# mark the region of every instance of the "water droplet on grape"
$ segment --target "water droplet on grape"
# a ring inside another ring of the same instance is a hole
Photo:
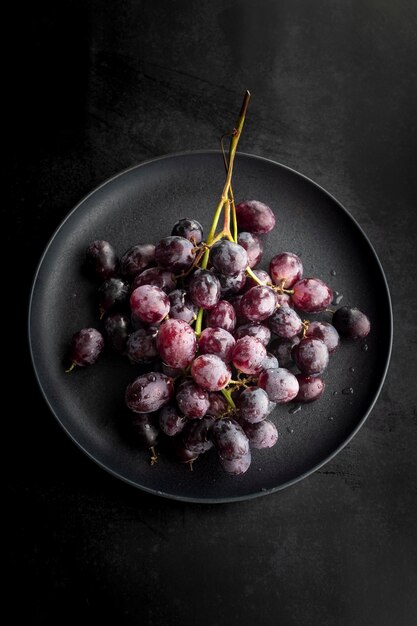
[[[352,387],[347,387],[342,390],[342,394],[347,395],[351,395],[355,392],[354,391]]]
[[[364,343],[361,348],[361,350],[365,352],[368,351],[369,347],[367,343]]]
[[[350,367],[349,370],[349,372],[354,373],[355,372],[355,368],[354,367]]]
[[[333,269],[330,270],[330,275],[332,276],[336,276],[337,274],[335,270]]]
[[[332,304],[335,305],[339,305],[342,300],[344,296],[343,295],[343,294],[335,290],[333,292],[333,297]]]
[[[294,414],[300,411],[301,411],[301,405],[299,405],[299,406],[291,408],[289,411],[290,414]]]
[[[338,395],[338,391],[337,390],[333,392],[333,396],[337,396]]]
[[[148,381],[151,382],[155,382],[156,380],[156,379],[155,375],[152,374],[148,376]]]
[[[328,419],[328,421],[333,422],[334,421],[334,417],[333,416],[329,416]]]

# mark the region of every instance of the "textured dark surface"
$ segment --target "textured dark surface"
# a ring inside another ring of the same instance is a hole
[[[7,450],[6,502],[9,597],[14,615],[35,624],[67,624],[86,619],[93,623],[168,625],[280,624],[285,625],[413,625],[417,620],[416,454],[415,331],[415,226],[417,9],[410,0],[366,0],[358,2],[272,0],[198,3],[153,1],[100,3],[63,0],[59,3],[17,4],[11,20],[12,46],[7,58],[12,78],[7,100],[11,114],[4,119],[5,131],[12,131],[12,144],[7,153],[12,200],[2,204],[7,244],[11,245],[14,294],[19,329],[25,328],[30,283],[39,258],[52,232],[79,198],[109,176],[147,158],[181,150],[218,148],[217,139],[234,116],[244,88],[253,94],[241,150],[279,160],[316,180],[346,206],[372,240],[390,283],[396,322],[392,363],[383,392],[368,421],[348,447],[320,471],[290,489],[255,501],[219,506],[174,503],[139,492],[109,476],[85,457],[63,433],[44,403],[31,370],[24,332],[16,339],[6,323],[14,348],[20,340],[19,362],[9,368],[13,380],[22,381],[15,412],[4,412],[3,447]],[[3,363],[10,364],[6,346]]]

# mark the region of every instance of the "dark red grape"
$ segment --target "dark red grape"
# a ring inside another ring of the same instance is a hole
[[[299,340],[301,341],[292,349],[292,355],[295,363],[300,371],[304,374],[308,376],[316,375],[322,373],[328,365],[329,357],[329,353],[325,344],[322,340],[310,337]]]
[[[228,275],[235,275],[245,270],[248,264],[248,256],[246,250],[241,246],[228,240],[223,239],[217,242],[211,249],[210,256],[210,260],[212,264],[221,274]]]
[[[143,285],[152,285],[158,287],[168,294],[172,292],[176,286],[175,276],[168,270],[157,267],[152,267],[135,276],[132,285],[132,290]]]
[[[214,354],[227,363],[231,361],[233,348],[236,342],[233,336],[227,331],[221,328],[214,328],[208,327],[202,331],[198,342],[200,354]]]
[[[270,369],[275,369],[279,367],[279,363],[277,358],[272,353],[268,352],[267,352],[266,356],[262,363],[262,368],[263,370]]]
[[[129,285],[121,279],[116,277],[112,277],[103,282],[98,289],[99,303],[99,307],[102,314],[112,309],[121,308],[128,303],[129,297]]]
[[[130,279],[131,279],[144,270],[155,264],[155,246],[152,244],[138,244],[128,249],[121,258],[120,263],[120,271],[122,275]]]
[[[203,239],[203,228],[201,224],[196,220],[191,218],[183,218],[176,222],[172,230],[171,236],[178,236],[183,237],[191,241],[194,245],[198,245]]]
[[[125,395],[125,400],[129,409],[136,413],[151,413],[160,409],[163,405],[167,404],[174,394],[174,387],[173,380],[162,373],[156,372],[149,372],[138,377],[127,387]]]
[[[286,293],[278,293],[276,294],[277,300],[277,305],[282,306],[292,307],[292,303],[290,295]]]
[[[274,312],[277,305],[276,294],[270,287],[258,285],[252,288],[244,294],[240,303],[240,307],[243,315],[252,321],[262,321],[270,317]]]
[[[132,362],[140,364],[148,363],[155,359],[158,355],[158,351],[156,345],[156,337],[158,332],[158,328],[154,326],[140,329],[130,334],[127,340],[126,349],[126,355],[129,359]]]
[[[277,369],[269,369],[261,372],[258,379],[258,385],[266,391],[270,400],[279,404],[290,402],[292,400],[296,397],[299,389],[299,385],[295,375],[281,367]]]
[[[249,448],[247,453],[240,457],[230,460],[224,459],[219,456],[219,461],[225,472],[231,475],[240,475],[244,473],[249,469],[251,462],[251,453]]]
[[[161,408],[158,415],[159,425],[162,431],[168,436],[173,436],[177,434],[183,430],[187,422],[187,418],[180,413],[173,405],[167,404]]]
[[[218,417],[224,414],[228,411],[229,406],[225,398],[222,393],[216,392],[209,392],[209,407],[206,414],[214,417]]]
[[[371,326],[369,318],[361,311],[357,308],[345,306],[338,309],[334,314],[332,320],[333,325],[341,335],[353,339],[364,338],[370,333]]]
[[[179,387],[176,394],[176,402],[181,413],[190,419],[201,419],[207,412],[210,404],[208,392],[191,379],[186,379]]]
[[[241,291],[245,285],[247,280],[247,276],[245,271],[241,271],[235,275],[226,275],[216,271],[216,275],[219,281],[221,290],[221,297],[224,298],[229,297]]]
[[[231,331],[235,328],[236,324],[236,314],[232,304],[225,300],[220,300],[209,312],[207,316],[207,326],[212,327],[222,328],[227,331]]]
[[[296,376],[299,383],[299,391],[296,398],[296,401],[304,403],[312,402],[320,397],[324,391],[325,385],[324,381],[320,377],[316,376],[306,376],[302,374],[299,374]]]
[[[237,325],[241,325],[247,323],[249,320],[245,317],[241,311],[240,305],[243,295],[236,295],[231,298],[230,297],[230,302],[232,305],[235,311],[236,317],[236,321]]]
[[[288,340],[274,339],[268,347],[268,348],[273,355],[275,355],[278,360],[280,367],[287,368],[294,364],[292,356],[292,348],[300,342],[300,338],[296,336]]]
[[[339,335],[337,331],[333,325],[327,322],[315,321],[309,323],[308,329],[306,335],[308,337],[313,337],[322,340],[326,345],[328,349],[329,353],[334,352],[340,344],[340,340]]]
[[[249,449],[249,441],[242,428],[238,422],[230,418],[222,418],[214,422],[212,429],[212,436],[213,442],[219,455],[222,459],[231,460],[242,457],[248,453]]]
[[[183,433],[183,437],[182,437],[185,447],[192,452],[200,454],[204,453],[214,446],[212,440],[211,433],[214,422],[214,418],[207,415],[200,420],[189,421]]]
[[[174,236],[163,238],[157,245],[155,251],[155,257],[157,265],[165,269],[169,269],[174,273],[188,270],[194,261],[195,257],[195,247],[193,243],[184,237]]]
[[[186,448],[184,444],[180,435],[179,437],[175,437],[173,441],[173,450],[176,457],[178,461],[185,464],[189,464],[191,468],[194,461],[198,458],[199,454],[195,452],[192,452]]]
[[[131,330],[129,317],[126,314],[117,312],[110,312],[103,320],[104,333],[106,338],[107,345],[115,352],[119,354],[124,354],[126,350],[128,338]]]
[[[81,367],[92,365],[97,359],[101,353],[104,347],[104,339],[100,332],[94,328],[84,328],[73,335],[70,344],[69,356],[72,363]]]
[[[130,298],[130,302],[132,313],[145,323],[152,324],[156,324],[162,321],[168,314],[170,307],[169,297],[158,287],[151,285],[142,285],[133,291]]]
[[[271,208],[262,202],[255,200],[247,200],[236,205],[236,213],[239,230],[248,231],[257,234],[263,234],[271,231],[275,225],[275,217]]]
[[[244,431],[248,438],[251,447],[258,449],[272,448],[278,440],[278,432],[274,423],[266,419],[265,420],[255,423],[246,422],[242,424]]]
[[[171,367],[178,368],[185,368],[193,361],[197,346],[196,337],[194,331],[186,321],[175,319],[168,319],[161,324],[157,337],[157,347],[162,360]]]
[[[198,308],[192,301],[184,289],[176,289],[169,293],[170,309],[169,314],[170,318],[181,319],[191,325],[197,318]]]
[[[301,319],[294,309],[284,306],[280,306],[266,322],[273,333],[282,339],[290,339],[300,333],[304,327]]]
[[[193,362],[191,368],[191,374],[196,383],[203,388],[209,391],[218,391],[226,387],[231,378],[231,370],[223,360],[214,354],[205,354],[197,357]]]
[[[267,283],[272,284],[271,278],[267,272],[261,269],[253,269],[253,273],[260,281],[266,285]],[[245,287],[244,291],[249,291],[253,287],[260,285],[252,276],[248,275],[246,279]]]
[[[194,273],[188,285],[189,296],[196,306],[200,307],[207,310],[211,309],[219,302],[221,290],[220,283],[217,277],[210,271],[202,269],[198,269]]]
[[[256,374],[260,372],[262,368],[262,363],[266,355],[266,349],[260,341],[250,336],[245,336],[239,339],[238,339],[232,353],[232,361],[235,368],[247,374]]]
[[[248,422],[255,423],[265,419],[269,412],[269,408],[270,402],[267,393],[259,387],[249,387],[241,393],[236,403],[239,410],[239,415]]]
[[[247,253],[248,259],[248,264],[250,268],[254,268],[261,261],[263,252],[263,246],[262,242],[258,236],[252,233],[248,232],[239,232],[237,243],[245,249]]]
[[[142,444],[148,447],[152,447],[157,443],[159,435],[159,429],[156,421],[155,414],[145,413],[137,414],[139,413],[132,413],[131,418],[131,429],[135,438]]]
[[[266,347],[271,338],[271,333],[270,329],[266,326],[262,324],[255,322],[248,322],[237,327],[234,334],[236,340],[246,336],[254,337],[254,338],[259,340]]]
[[[97,240],[90,243],[85,254],[85,267],[90,276],[103,281],[116,276],[118,271],[118,258],[116,252],[109,242],[102,240]]]
[[[306,278],[297,282],[293,287],[294,292],[291,296],[293,304],[296,308],[304,312],[314,313],[322,311],[329,307],[333,299],[333,295],[332,291],[324,282],[317,278]]]
[[[287,252],[283,252],[273,257],[270,262],[269,271],[273,282],[277,285],[282,285],[283,283],[284,288],[289,289],[298,281],[303,277],[303,266],[300,258],[295,254]]]

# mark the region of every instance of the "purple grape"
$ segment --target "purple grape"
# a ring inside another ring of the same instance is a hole
[[[236,404],[239,410],[239,415],[248,422],[254,423],[264,420],[269,413],[269,408],[270,402],[267,393],[259,387],[249,387],[241,393]]]
[[[229,460],[219,457],[220,463],[226,473],[236,476],[245,473],[249,469],[251,462],[251,453],[249,448],[247,453],[240,457],[233,459]]]
[[[246,270],[248,263],[248,256],[245,249],[241,246],[233,242],[224,239],[219,241],[211,248],[210,255],[211,264],[222,274],[227,275],[235,275]]]
[[[182,431],[187,423],[187,418],[180,413],[173,405],[167,404],[160,409],[158,416],[160,429],[168,436],[174,436]]]
[[[221,289],[219,279],[210,271],[202,269],[198,269],[194,273],[188,285],[189,295],[195,305],[204,309],[211,310],[219,302]]]
[[[327,322],[315,321],[310,322],[307,330],[306,337],[313,337],[322,340],[325,344],[329,352],[330,353],[334,352],[340,344],[340,340],[339,335],[335,327],[331,324]]]
[[[322,340],[314,338],[303,338],[292,350],[292,354],[294,361],[301,373],[310,376],[320,374],[324,371],[328,364],[329,358],[329,353],[325,344]]]
[[[236,323],[236,314],[232,304],[225,300],[220,300],[209,312],[207,316],[207,326],[212,327],[222,328],[229,332],[235,329]]]
[[[332,304],[333,296],[332,291],[324,282],[317,278],[305,278],[295,283],[293,287],[294,292],[291,297],[294,307],[304,312],[313,313],[319,312],[324,310]]]
[[[174,393],[174,389],[173,380],[162,373],[156,372],[149,372],[138,377],[127,387],[125,395],[125,400],[129,409],[136,413],[151,413],[156,411],[169,402]]]
[[[267,321],[267,323],[272,332],[282,339],[290,339],[299,334],[303,328],[303,324],[301,318],[292,308],[281,305]]]
[[[156,324],[162,321],[168,315],[170,308],[170,304],[168,296],[158,287],[151,285],[142,285],[134,290],[131,295],[130,302],[132,313],[145,323],[150,324]]]
[[[286,293],[278,293],[276,294],[277,300],[277,305],[282,306],[292,307],[292,303],[290,295]]]
[[[152,267],[135,276],[132,285],[132,290],[134,290],[138,287],[145,285],[152,285],[158,287],[168,294],[172,292],[176,286],[175,276],[168,270],[157,267]]]
[[[193,330],[187,322],[177,319],[169,319],[161,323],[157,337],[157,347],[162,360],[171,367],[183,369],[191,363],[195,355],[197,346],[196,337]]]
[[[100,313],[102,314],[113,309],[122,308],[128,303],[129,297],[129,285],[121,279],[116,277],[112,277],[103,282],[98,289],[99,303]]]
[[[136,331],[129,335],[126,346],[126,355],[131,362],[142,364],[148,363],[155,359],[158,355],[158,351],[156,345],[156,337],[158,333],[158,327],[152,326],[147,328],[143,328]]]
[[[193,243],[184,237],[174,236],[163,238],[157,245],[155,251],[155,257],[157,265],[165,269],[169,269],[174,273],[188,270],[194,261],[195,257],[195,247]]]
[[[122,275],[130,279],[131,279],[144,270],[155,264],[155,246],[152,244],[139,244],[130,248],[125,252],[120,261],[120,271]]]
[[[273,257],[270,262],[269,271],[273,282],[277,285],[283,285],[285,289],[289,289],[298,281],[303,277],[303,266],[301,260],[297,255],[288,252],[284,252]]]
[[[221,297],[224,298],[229,297],[241,291],[245,285],[247,280],[247,276],[245,271],[241,271],[234,275],[227,275],[217,272],[215,274],[219,280],[221,291]]]
[[[255,200],[246,200],[236,205],[236,213],[239,230],[248,231],[255,234],[262,234],[270,232],[275,227],[275,217],[271,208],[262,202]]]
[[[194,246],[199,244],[203,239],[203,228],[201,224],[196,220],[191,218],[183,218],[176,222],[172,230],[171,235],[175,236],[179,236],[187,239],[192,242]]]
[[[119,354],[125,354],[128,338],[131,330],[130,325],[130,319],[126,314],[117,312],[110,312],[103,320],[103,326],[106,339],[106,344],[115,352]]]
[[[250,336],[245,336],[240,339],[238,339],[232,353],[232,361],[235,368],[247,374],[256,374],[260,372],[262,368],[262,363],[266,355],[266,349],[260,341]]]
[[[237,325],[239,325],[246,324],[249,320],[243,315],[241,310],[240,305],[243,295],[235,295],[230,299],[230,303],[231,303],[235,311],[236,317],[236,321]]]
[[[182,463],[187,464],[192,468],[193,462],[198,458],[199,454],[195,452],[192,452],[186,448],[180,436],[173,438],[173,450],[176,457],[178,461]]]
[[[71,339],[69,356],[72,363],[80,367],[84,367],[95,363],[104,348],[104,339],[100,332],[94,328],[84,328],[74,334]]]
[[[186,448],[192,452],[200,454],[204,453],[214,446],[211,437],[211,433],[214,422],[214,418],[207,415],[200,420],[189,421],[183,433],[183,441]]]
[[[214,354],[205,354],[197,357],[193,362],[191,368],[191,374],[196,383],[203,388],[209,391],[218,391],[226,387],[231,378],[231,370],[223,360]]]
[[[241,325],[235,330],[234,335],[235,339],[237,340],[243,337],[248,336],[254,337],[254,338],[259,340],[266,348],[271,338],[271,332],[267,326],[260,324],[256,322],[250,322]]]
[[[286,369],[281,367],[277,369],[269,369],[261,372],[258,379],[258,385],[266,391],[270,400],[279,404],[290,402],[292,400],[296,397],[299,389],[299,385],[296,376]]]
[[[239,232],[237,243],[245,249],[247,253],[248,259],[248,264],[250,268],[254,268],[261,261],[263,252],[263,246],[262,242],[258,236],[252,233],[248,232]]]
[[[364,338],[369,334],[371,327],[370,320],[363,312],[356,308],[346,306],[338,309],[333,315],[332,322],[337,331],[344,336],[353,339]]]
[[[313,377],[309,376],[306,376],[302,374],[299,374],[296,376],[299,383],[299,391],[296,398],[296,401],[304,403],[312,402],[320,397],[324,391],[325,385],[324,381],[318,376]]]
[[[169,314],[170,318],[181,319],[189,324],[192,324],[196,320],[198,312],[198,307],[192,302],[185,289],[177,289],[169,293],[170,309]]]
[[[267,352],[266,356],[262,363],[262,368],[263,370],[270,369],[275,369],[279,367],[279,363],[277,358],[272,353],[268,352]]]
[[[257,449],[271,448],[275,445],[278,439],[278,432],[274,423],[266,419],[256,423],[251,423],[245,422],[243,425],[243,429],[249,440],[250,446]]]
[[[103,281],[116,276],[118,271],[118,258],[116,252],[109,242],[102,240],[93,241],[87,248],[85,255],[85,268],[89,275],[99,280]]]
[[[271,284],[272,282],[271,278],[267,272],[261,269],[254,269],[253,272],[258,279],[266,285],[267,283]],[[246,280],[244,292],[249,291],[251,288],[259,285],[259,283],[255,281],[253,277],[248,275]]]
[[[293,347],[299,343],[300,339],[297,335],[288,340],[274,339],[268,347],[270,351],[278,360],[280,366],[286,368],[291,367],[294,363],[292,356],[292,351]]]
[[[153,447],[157,443],[160,432],[155,418],[155,414],[145,413],[137,414],[139,413],[131,413],[131,429],[135,438],[142,444],[148,447]]]
[[[221,458],[229,461],[238,458],[242,457],[248,453],[249,449],[249,441],[241,426],[234,419],[228,418],[222,418],[215,421],[212,427],[212,436],[213,442],[218,453]]]
[[[218,417],[224,414],[229,410],[229,406],[225,398],[221,393],[217,392],[209,392],[209,407],[207,411],[207,415],[214,417]]]
[[[221,328],[214,328],[208,327],[202,332],[198,342],[200,354],[214,354],[227,363],[231,361],[233,348],[236,342],[233,336],[227,331]]]
[[[191,379],[186,379],[179,387],[176,394],[176,401],[179,409],[183,415],[190,419],[201,419],[206,414],[210,404],[208,392]]]
[[[240,303],[240,307],[243,315],[252,321],[262,321],[270,317],[274,312],[277,305],[276,294],[270,287],[258,285],[252,288],[244,294]]]

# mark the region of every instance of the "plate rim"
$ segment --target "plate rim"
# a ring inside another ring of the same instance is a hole
[[[304,180],[333,201],[358,230],[368,247],[377,265],[383,282],[388,309],[389,323],[388,351],[382,376],[367,411],[345,440],[326,457],[307,471],[275,487],[244,495],[214,498],[198,498],[174,494],[144,486],[122,475],[105,464],[81,444],[62,422],[53,407],[41,382],[35,360],[31,327],[34,296],[39,275],[43,264],[48,252],[59,232],[70,218],[87,200],[101,189],[115,180],[133,171],[155,162],[187,156],[202,156],[210,154],[223,155],[220,149],[207,149],[205,150],[190,150],[168,153],[142,161],[134,165],[127,167],[106,179],[82,197],[65,216],[54,230],[47,242],[36,268],[30,289],[27,325],[27,334],[31,361],[37,383],[44,399],[50,411],[66,434],[86,456],[112,476],[135,488],[150,494],[172,500],[198,504],[222,504],[250,500],[281,491],[296,484],[316,472],[339,454],[354,438],[367,420],[377,401],[385,382],[391,359],[393,343],[393,312],[392,301],[388,283],[384,269],[373,245],[361,226],[340,201],[317,182],[295,169],[270,158],[246,152],[237,152],[236,156],[262,161],[288,171]]]

